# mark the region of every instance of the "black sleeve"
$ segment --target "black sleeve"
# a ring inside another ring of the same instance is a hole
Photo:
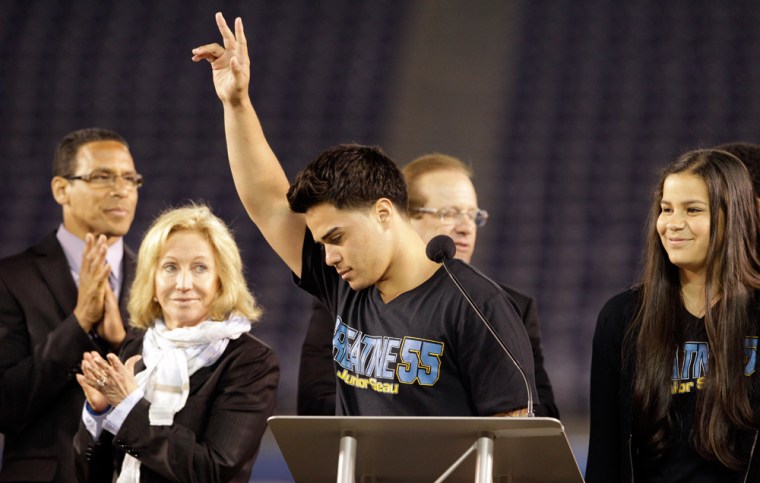
[[[106,431],[103,431],[98,441],[94,440],[81,419],[79,428],[74,438],[75,462],[76,473],[78,481],[83,482],[104,482],[113,480],[114,472],[112,442],[112,435]]]
[[[489,330],[485,328],[484,323],[465,304],[457,344],[457,360],[475,407],[476,414],[480,416],[491,416],[527,407],[527,390],[536,395],[534,371],[530,343],[521,318],[506,294],[490,292],[494,294],[486,299],[475,300],[486,320],[490,321],[493,329],[515,358],[524,372],[525,380]],[[474,289],[470,294],[478,292]],[[529,388],[525,386],[526,380]]]
[[[621,434],[621,418],[630,417],[621,413],[621,384],[622,372],[621,355],[624,333],[630,314],[630,293],[624,293],[608,301],[599,314],[593,340],[590,388],[590,431],[586,481],[590,483],[604,483],[621,480],[624,462],[621,456],[624,452],[623,446],[628,436]]]
[[[335,320],[327,307],[318,300],[313,299],[311,315],[306,335],[302,347],[298,380],[297,409],[298,415],[336,415],[336,379],[332,353],[332,340],[335,324]]]
[[[251,461],[258,450],[261,439],[267,426],[267,419],[274,411],[279,374],[277,359],[272,350],[260,343],[256,346],[242,347],[236,358],[237,362],[229,365],[224,374],[218,391],[211,400],[192,402],[208,408],[203,417],[203,431],[196,432],[176,422],[170,426],[152,426],[149,422],[150,403],[144,398],[136,404],[113,439],[113,446],[120,448],[138,459],[141,464],[141,472],[148,480],[152,474],[173,482],[203,482],[228,481],[240,472],[244,465]],[[191,403],[189,399],[185,409],[189,409]]]
[[[326,265],[324,259],[324,253],[321,245],[314,241],[310,230],[306,229],[303,244],[301,277],[299,278],[293,274],[294,281],[298,287],[306,291],[324,303],[330,308],[333,302],[334,297],[337,292],[337,286],[340,280],[335,269]]]
[[[559,418],[559,411],[556,405],[549,376],[544,366],[544,359],[541,342],[541,335],[536,304],[534,299],[529,297],[523,315],[523,319],[532,349],[537,390],[539,399],[539,403],[536,409],[536,416]]]
[[[21,433],[28,425],[36,422],[42,412],[49,410],[63,392],[76,383],[75,378],[84,352],[97,349],[90,337],[82,330],[73,314],[62,320],[36,320],[36,327],[55,327],[33,344],[31,334],[29,316],[7,284],[4,276],[0,276],[0,388],[0,432],[11,434]],[[34,301],[34,295],[28,294],[24,296]]]

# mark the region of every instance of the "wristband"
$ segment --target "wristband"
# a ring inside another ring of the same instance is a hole
[[[88,401],[85,401],[85,408],[89,414],[93,415],[94,416],[101,416],[111,411],[112,407],[113,406],[109,405],[101,412],[96,411],[90,406]]]

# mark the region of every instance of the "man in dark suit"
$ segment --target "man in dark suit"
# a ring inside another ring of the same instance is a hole
[[[418,157],[402,169],[409,193],[409,210],[413,227],[426,243],[436,235],[446,234],[455,241],[457,258],[469,263],[474,252],[478,227],[484,226],[488,213],[478,208],[476,192],[471,180],[472,174],[471,169],[457,158],[437,153]],[[302,349],[299,373],[297,410],[300,415],[334,415],[336,389],[332,353],[332,336],[335,326],[335,320],[327,308],[316,299],[312,305],[312,313]],[[553,390],[544,365],[536,303],[532,297],[506,285],[500,284],[513,300],[525,326],[531,344],[539,403],[535,409],[538,416],[559,418],[559,412],[554,400]]]
[[[63,222],[56,230],[22,253],[0,260],[0,431],[6,435],[0,481],[75,482],[73,443],[85,398],[75,378],[84,352],[96,350],[104,354],[117,348],[127,335],[123,324],[103,316],[106,291],[112,291],[117,296],[122,314],[126,321],[126,292],[133,275],[134,253],[124,246],[122,237],[128,232],[134,217],[142,176],[137,173],[126,142],[118,133],[98,128],[77,130],[65,136],[55,150],[51,185],[53,197],[62,208]]]

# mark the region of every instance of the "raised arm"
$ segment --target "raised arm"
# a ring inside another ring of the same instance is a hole
[[[300,276],[303,238],[306,226],[304,216],[291,211],[286,198],[289,182],[276,156],[269,145],[249,97],[250,63],[246,41],[241,18],[235,19],[235,33],[231,31],[221,13],[216,13],[216,20],[223,42],[223,46],[216,43],[206,45],[193,49],[193,62],[207,60],[211,65],[216,92],[224,107],[225,130],[230,165],[237,192],[247,212],[270,245],[296,275]]]

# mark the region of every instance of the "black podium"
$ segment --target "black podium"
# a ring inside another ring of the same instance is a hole
[[[269,420],[269,426],[296,482],[378,483],[386,482],[569,483],[583,483],[583,479],[571,450],[562,423],[552,418],[464,417],[326,417],[273,416]]]

